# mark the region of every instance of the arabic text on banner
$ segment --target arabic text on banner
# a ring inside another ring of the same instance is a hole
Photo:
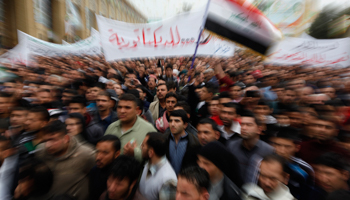
[[[340,39],[336,39],[318,40],[314,39],[294,38],[287,38],[282,41],[277,43],[272,47],[270,49],[267,55],[269,58],[268,62],[277,64],[288,65],[299,64],[317,66],[341,66],[345,67],[350,65],[350,38]]]
[[[190,13],[184,13],[165,20],[152,23],[142,24],[137,24],[129,23],[113,20],[97,15],[97,21],[101,36],[102,47],[107,61],[129,58],[147,57],[168,56],[193,55],[195,49],[198,36],[203,19],[204,11],[195,11]],[[212,55],[214,52],[214,42],[211,36],[207,37],[202,37],[198,51],[198,54],[205,55]]]

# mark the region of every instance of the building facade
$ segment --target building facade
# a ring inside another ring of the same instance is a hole
[[[89,37],[91,28],[98,29],[96,22],[95,14],[101,15],[108,18],[133,23],[146,23],[147,19],[130,4],[125,0],[0,0],[0,38],[1,46],[7,48],[13,47],[18,43],[17,30],[23,31],[28,34],[43,40],[62,44],[62,40],[72,42]]]

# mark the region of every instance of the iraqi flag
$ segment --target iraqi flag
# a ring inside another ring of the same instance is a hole
[[[206,29],[250,48],[260,53],[264,54],[270,44],[281,39],[282,38],[282,34],[269,20],[263,13],[254,6],[245,0],[211,0],[208,15],[205,26]]]

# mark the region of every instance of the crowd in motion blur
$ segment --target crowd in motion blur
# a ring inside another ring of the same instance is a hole
[[[349,161],[350,155],[350,69],[344,68],[301,66],[278,66],[265,64],[262,57],[241,51],[228,58],[198,57],[193,62],[191,57],[153,58],[106,62],[103,56],[89,56],[35,57],[29,65],[5,65],[5,70],[16,75],[10,79],[4,79],[0,86],[0,200],[158,200],[238,200],[243,199],[278,200],[337,200],[350,199]]]

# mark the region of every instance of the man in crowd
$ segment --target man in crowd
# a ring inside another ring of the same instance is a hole
[[[113,166],[113,162],[120,154],[120,142],[119,138],[113,135],[104,135],[99,141],[96,146],[96,164],[91,170],[89,176],[89,200],[98,200],[103,192],[107,189],[107,181],[109,172]]]
[[[110,124],[118,120],[118,117],[116,112],[112,110],[113,106],[112,101],[113,103],[113,101],[110,94],[109,93],[105,91],[101,91],[98,95],[96,99],[96,105],[98,110],[97,111],[92,113],[93,117],[94,120],[102,127],[103,127],[104,132],[107,129]]]
[[[247,112],[242,114],[241,119],[241,139],[239,139],[229,142],[227,145],[228,150],[234,155],[236,156],[239,161],[242,172],[241,174],[243,178],[248,177],[248,173],[251,173],[247,169],[249,165],[257,159],[273,153],[273,147],[266,143],[260,140],[261,129],[260,122],[254,115],[253,113],[247,111]]]
[[[246,195],[244,199],[249,200],[259,199],[274,200],[294,200],[295,198],[291,195],[287,186],[285,185],[288,181],[288,174],[284,170],[285,163],[283,158],[277,155],[268,155],[262,160],[259,169],[259,176],[257,185],[253,183],[249,183],[243,186],[243,191],[245,191]]]
[[[240,200],[240,191],[234,182],[239,182],[240,186],[241,186],[243,182],[238,175],[240,172],[238,161],[231,153],[227,151],[225,147],[219,142],[215,141],[209,143],[200,150],[198,154],[198,160],[197,162],[199,166],[207,171],[209,175],[211,183],[211,187],[209,191],[210,199],[215,199]],[[228,176],[228,172],[231,176],[232,180]]]
[[[114,164],[111,170],[107,180],[107,191],[101,195],[100,199],[105,200],[119,200],[123,199],[132,200],[143,200],[142,196],[141,196],[136,192],[137,184],[138,177],[141,170],[141,166],[139,162],[135,159],[129,156],[121,155],[116,159]]]
[[[164,133],[169,126],[168,119],[170,115],[170,114],[174,109],[175,105],[176,105],[178,100],[178,96],[174,93],[172,92],[170,92],[166,94],[165,98],[166,106],[166,110],[162,116],[156,120],[156,126],[158,130],[159,131],[163,133]]]
[[[77,96],[73,97],[68,106],[69,115],[71,113],[79,113],[84,116],[85,120],[86,131],[87,141],[92,144],[96,144],[103,135],[104,134],[104,130],[103,126],[98,123],[96,119],[95,121],[88,111],[87,110],[86,105],[86,99],[82,96]]]
[[[152,113],[152,115],[155,122],[159,117],[162,117],[166,109],[166,106],[165,97],[168,92],[167,86],[164,84],[159,84],[157,88],[157,96],[158,100],[151,103],[149,109]]]
[[[146,136],[141,146],[143,158],[148,161],[147,162],[142,173],[139,185],[139,190],[142,196],[149,200],[154,200],[166,198],[167,199],[176,197],[175,194],[177,179],[175,172],[166,157],[166,153],[167,149],[166,140],[161,133],[155,132],[149,132]]]
[[[178,181],[176,193],[176,200],[182,200],[186,199],[191,200],[209,200],[210,179],[208,174],[204,169],[197,167],[191,167],[183,170],[179,173],[178,177]]]
[[[180,171],[180,170],[188,166],[196,165],[196,152],[200,147],[200,145],[197,138],[193,135],[188,134],[185,130],[188,124],[189,120],[184,110],[177,110],[170,113],[169,121],[170,133],[164,136],[167,138],[167,157],[175,171],[177,175]]]
[[[79,200],[84,200],[88,199],[89,195],[88,189],[89,179],[88,175],[95,162],[93,150],[85,146],[78,143],[77,140],[67,134],[66,125],[59,121],[53,121],[46,129],[44,137],[45,142],[45,147],[36,153],[37,157],[45,162],[53,172],[55,178],[52,186],[45,199],[49,199],[53,196],[61,194],[68,194],[73,196]]]
[[[130,94],[123,94],[119,99],[117,110],[119,120],[111,124],[106,131],[105,134],[106,135],[110,134],[115,135],[120,139],[121,145],[121,154],[127,154],[125,155],[135,156],[138,160],[142,160],[142,156],[140,146],[145,137],[148,132],[154,132],[156,131],[153,125],[143,119],[137,115],[137,103],[138,99],[134,95]]]
[[[19,140],[22,136],[22,135],[25,131],[25,123],[27,119],[28,111],[28,109],[23,107],[14,107],[11,112],[10,115],[10,121],[9,134],[11,138],[11,139],[14,143],[15,144],[19,144]]]
[[[348,160],[341,155],[336,153],[331,152],[322,155],[316,159],[314,164],[315,168],[315,177],[317,185],[321,190],[315,190],[315,194],[308,199],[324,199],[329,194],[333,192],[341,190],[350,191],[349,178],[350,178],[349,171],[349,165]]]
[[[241,134],[241,125],[236,121],[237,119],[237,110],[238,106],[236,103],[228,102],[230,103],[225,103],[221,106],[220,113],[220,118],[223,124],[222,126],[219,126],[219,130],[220,129],[222,133],[221,138],[222,136],[222,140],[221,140],[224,144],[225,145],[230,141],[232,141],[238,139],[240,134]]]
[[[199,143],[202,145],[200,146],[204,146],[209,143],[215,141],[221,141],[221,132],[218,127],[217,125],[212,119],[208,118],[204,118],[200,120],[197,125],[197,129],[198,133],[197,132]]]

